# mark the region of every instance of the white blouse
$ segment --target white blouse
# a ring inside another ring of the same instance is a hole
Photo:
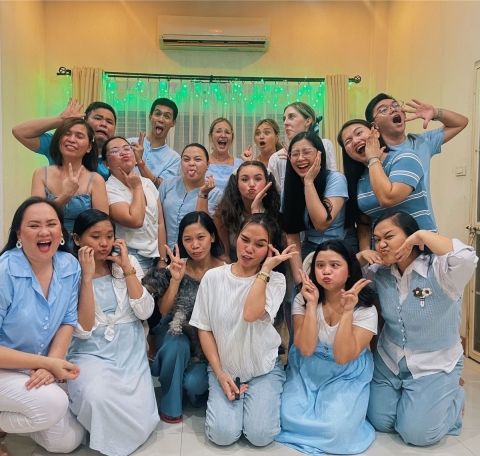
[[[190,324],[202,330],[212,332],[215,339],[222,368],[226,372],[233,378],[239,376],[242,382],[248,381],[252,378],[268,373],[273,369],[278,355],[278,348],[281,342],[281,338],[273,326],[274,319],[283,300],[286,288],[285,277],[281,273],[272,271],[266,289],[266,313],[263,319],[252,322],[245,321],[243,317],[243,310],[247,295],[257,276],[247,277],[237,277],[231,271],[231,265],[225,265],[207,271],[200,284],[191,318]]]

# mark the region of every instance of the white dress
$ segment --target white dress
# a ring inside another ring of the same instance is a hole
[[[130,454],[146,441],[159,422],[158,413],[150,371],[146,355],[144,330],[140,318],[147,318],[153,309],[153,299],[145,289],[141,298],[134,300],[129,300],[124,279],[117,279],[109,275],[94,280],[94,293],[96,308],[96,321],[92,331],[85,331],[79,326],[75,331],[73,340],[69,351],[68,360],[80,366],[80,375],[76,380],[67,382],[71,409],[79,421],[90,433],[90,448],[110,456],[125,456]],[[135,259],[129,257],[137,271],[142,271]],[[112,274],[116,277],[122,276],[121,272],[114,270]]]

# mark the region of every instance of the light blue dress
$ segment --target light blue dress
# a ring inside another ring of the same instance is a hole
[[[234,162],[233,165],[223,164],[222,163],[214,164],[210,163],[207,172],[207,176],[212,175],[215,181],[215,187],[223,193],[230,177],[244,161],[239,158],[234,158]]]
[[[373,372],[373,361],[371,352],[365,349],[358,358],[343,365],[335,363],[332,346],[319,342],[313,355],[306,357],[302,356],[294,345],[290,350],[288,360],[287,379],[283,390],[281,410],[281,426],[282,430],[275,440],[304,453],[311,454],[331,453],[336,454],[356,454],[365,451],[375,440],[375,430],[365,419],[369,398],[369,387]]]
[[[79,214],[88,209],[92,208],[91,189],[93,175],[91,173],[87,188],[87,192],[73,196],[63,208],[64,222],[65,227],[70,234],[72,233],[75,220]],[[47,167],[45,167],[45,194],[47,199],[51,201],[55,200],[57,196],[48,189],[47,184]]]
[[[70,399],[70,407],[80,423],[90,432],[90,448],[110,456],[125,456],[130,454],[142,444],[156,427],[159,421],[153,386],[146,354],[144,329],[140,320],[116,325],[112,341],[108,333],[109,326],[98,326],[89,338],[85,339],[74,337],[69,351],[68,360],[80,366],[80,375],[76,380],[67,382]],[[95,302],[107,317],[115,312],[117,304],[112,283],[113,278],[109,275],[94,280]]]

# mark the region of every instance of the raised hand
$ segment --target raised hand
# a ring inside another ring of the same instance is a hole
[[[140,188],[142,187],[142,183],[140,175],[139,175],[132,170],[127,174],[123,169],[119,168],[120,172],[123,176],[124,178],[125,184],[130,190],[134,190],[136,188]]]
[[[230,375],[223,371],[218,377],[218,381],[224,392],[228,400],[233,401],[236,394],[242,394],[246,392],[248,388],[248,384],[241,384],[239,389],[236,385],[234,381]]]
[[[307,304],[313,304],[317,305],[319,300],[319,290],[311,280],[304,270],[300,268],[300,273],[302,280],[302,287],[300,292],[305,300]]]
[[[343,290],[341,292],[341,296],[340,300],[343,312],[348,312],[353,311],[358,302],[358,295],[362,289],[368,285],[372,281],[367,279],[362,278],[358,281],[347,291]]]
[[[319,173],[321,168],[321,155],[320,151],[317,151],[317,154],[315,159],[312,165],[309,169],[305,175],[304,180],[304,184],[310,184],[314,182],[314,180]]]
[[[128,249],[124,240],[122,239],[115,239],[114,244],[113,242],[113,247],[117,247],[119,250],[119,255],[110,255],[105,258],[111,261],[120,266],[123,271],[128,273],[132,268],[128,255]]]
[[[215,187],[215,181],[213,176],[206,176],[203,184],[199,191],[202,195],[208,195],[210,191],[214,189]]]
[[[372,265],[373,264],[383,264],[381,256],[377,251],[368,249],[367,250],[363,250],[357,253],[357,258],[360,262],[360,263]]]
[[[185,273],[186,267],[186,263],[185,259],[180,258],[180,255],[178,245],[174,245],[174,252],[170,249],[168,245],[165,245],[167,254],[170,259],[170,263],[168,267],[170,273],[173,280],[180,282],[183,278]]]
[[[422,252],[424,249],[424,243],[421,237],[421,230],[415,232],[407,238],[404,242],[395,253],[395,259],[399,262],[403,261],[409,257],[414,247],[417,245]]]
[[[135,157],[137,163],[143,159],[145,134],[144,132],[140,132],[138,138],[138,143],[132,143],[131,146],[134,153]]]
[[[87,278],[91,279],[94,277],[95,271],[94,249],[87,246],[82,246],[78,251],[78,260],[81,266],[82,271],[82,275]]]
[[[419,118],[423,119],[423,128],[426,129],[429,123],[435,116],[435,110],[434,106],[420,101],[415,99],[413,99],[406,103],[402,110],[409,115],[405,119],[406,122],[414,120]]]
[[[70,98],[68,103],[64,111],[60,114],[60,118],[64,120],[65,120],[72,118],[84,118],[85,116],[85,112],[83,106],[78,100]]]
[[[372,158],[376,158],[380,159],[386,147],[380,147],[379,136],[380,136],[379,131],[375,128],[371,128],[370,134],[366,140],[365,150],[365,154],[367,161]]]
[[[254,160],[254,156],[253,149],[252,145],[249,145],[246,150],[243,151],[240,158],[244,161],[249,161]]]
[[[62,183],[62,187],[65,193],[70,197],[74,196],[77,192],[79,188],[79,182],[82,175],[85,169],[83,164],[75,174],[71,163],[68,163],[67,176],[63,179]]]
[[[30,376],[29,380],[24,384],[28,390],[35,388],[40,388],[41,386],[50,384],[55,381],[55,376],[51,372],[45,369],[41,368],[39,369],[32,369],[30,372]]]
[[[266,258],[261,268],[261,270],[265,272],[269,272],[273,270],[277,266],[281,263],[291,258],[298,253],[295,249],[297,245],[291,244],[280,253],[276,248],[274,248],[272,244],[269,244],[269,250]]]
[[[268,182],[264,188],[257,194],[252,202],[251,208],[251,212],[252,214],[257,213],[261,213],[265,212],[265,210],[262,202],[264,198],[267,194],[268,190],[272,185],[272,182]]]

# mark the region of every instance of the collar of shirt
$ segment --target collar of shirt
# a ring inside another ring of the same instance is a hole
[[[12,276],[19,277],[33,277],[34,275],[32,268],[25,255],[21,249],[15,249],[17,248],[9,250],[10,254],[9,271]],[[56,275],[59,278],[67,277],[77,272],[79,267],[77,261],[72,261],[72,255],[66,252],[57,252],[53,258],[53,267]]]

